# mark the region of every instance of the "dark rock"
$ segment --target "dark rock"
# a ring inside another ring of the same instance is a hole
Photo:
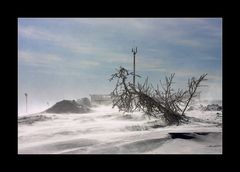
[[[199,138],[199,135],[202,136],[200,135],[204,136],[209,134],[209,132],[193,132],[191,133],[169,133],[169,134],[173,140],[174,139],[178,138],[181,139],[190,139]]]
[[[221,111],[222,110],[222,106],[220,106],[217,104],[210,104],[212,105],[207,105],[207,107],[203,110],[208,111]]]
[[[75,100],[71,101],[72,100],[65,100],[58,102],[50,108],[45,111],[45,112],[50,113],[86,113],[90,111],[90,109],[86,106],[78,104]]]
[[[192,133],[169,133],[169,135],[170,135],[172,139],[180,138],[181,139],[191,139],[195,138],[195,135]]]
[[[196,132],[196,134],[201,135],[208,135],[210,133],[206,132]]]

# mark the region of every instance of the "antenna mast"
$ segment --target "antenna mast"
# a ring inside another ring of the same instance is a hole
[[[135,56],[137,52],[137,46],[134,50],[132,47],[133,59],[133,84],[135,88]]]

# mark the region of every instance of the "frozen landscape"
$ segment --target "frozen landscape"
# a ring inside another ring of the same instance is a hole
[[[169,126],[165,126],[159,120],[145,116],[142,112],[126,113],[119,112],[117,108],[112,109],[111,105],[108,106],[100,105],[91,108],[90,113],[66,113],[60,114],[43,112],[19,117],[18,122],[18,153],[21,154],[222,154],[222,111],[211,106],[197,105],[191,107],[185,114],[190,117],[190,122],[187,124]]]
[[[222,18],[47,18],[18,18],[18,143],[18,154],[222,154]]]

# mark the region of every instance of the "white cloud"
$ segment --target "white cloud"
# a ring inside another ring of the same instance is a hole
[[[18,35],[21,36],[32,39],[43,40],[49,41],[53,41],[55,42],[59,40],[60,38],[55,35],[52,34],[46,31],[42,30],[39,29],[33,26],[19,26],[18,29]]]
[[[133,29],[138,32],[139,31],[143,31],[151,29],[153,26],[149,24],[149,19],[141,18],[74,18],[70,19],[66,19],[63,21],[68,22],[72,22],[76,24],[87,24],[89,25],[96,26],[104,28],[114,28],[129,29],[133,30]]]
[[[22,62],[28,65],[36,66],[41,67],[49,68],[52,70],[56,70],[56,71],[68,69],[68,70],[75,69],[84,69],[92,67],[96,67],[100,65],[100,63],[96,61],[85,59],[73,60],[71,61],[67,59],[64,59],[61,55],[55,54],[41,53],[37,52],[23,51],[19,51],[18,54],[18,58],[19,62]],[[51,73],[51,71],[47,71],[44,73]],[[64,65],[64,68],[61,67]]]
[[[51,42],[54,45],[61,47],[73,52],[80,53],[88,53],[96,50],[97,49],[87,43],[82,42],[78,41],[72,37],[67,35],[68,34],[63,35],[45,30],[44,29],[31,26],[20,26],[19,29],[19,36],[22,36],[26,38],[38,40]]]
[[[25,62],[26,64],[35,65],[51,65],[57,63],[62,62],[62,59],[58,56],[54,54],[40,53],[36,53],[25,51],[20,51],[19,50],[18,55],[19,62]]]
[[[78,65],[89,66],[95,66],[106,63],[111,63],[128,64],[132,63],[132,54],[130,53],[119,53],[113,52],[106,48],[104,48],[98,45],[99,46],[93,46],[91,43],[83,42],[77,39],[72,38],[67,35],[62,35],[60,36],[55,33],[51,33],[51,32],[34,27],[22,27],[20,30],[19,34],[22,36],[32,39],[48,41],[55,45],[65,49],[80,56],[80,62],[76,62],[77,64],[73,64],[74,66]],[[30,60],[31,56],[28,52],[28,54],[25,53],[25,57],[22,58],[27,58]],[[82,58],[86,55],[89,55],[94,56],[90,59]],[[35,54],[35,57],[40,56]],[[144,65],[146,65],[146,61],[145,60]],[[22,53],[19,54],[23,54],[23,51]]]

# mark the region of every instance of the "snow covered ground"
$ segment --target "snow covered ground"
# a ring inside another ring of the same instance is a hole
[[[124,114],[116,109],[112,109],[111,106],[101,106],[93,108],[93,112],[82,114],[56,114],[42,113],[30,115],[18,119],[18,153],[21,154],[222,154],[222,111],[203,111],[198,109],[187,111],[187,116],[191,117],[191,123],[178,126],[169,126],[163,127],[161,123],[155,119],[149,119],[140,112],[136,112],[132,114]],[[194,133],[195,137],[191,139],[173,138],[167,133]]]

